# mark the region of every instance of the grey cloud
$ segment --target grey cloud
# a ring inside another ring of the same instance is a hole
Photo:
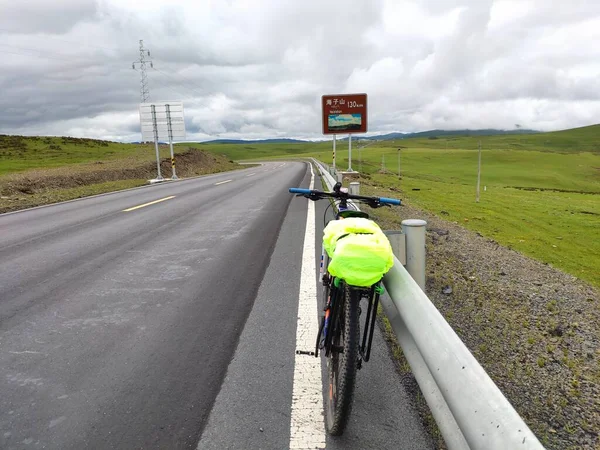
[[[2,11],[0,15],[0,28],[11,30],[15,33],[25,34],[32,33],[65,34],[80,22],[94,20],[98,6],[96,0],[31,0],[24,2],[8,0],[2,0],[0,7]]]
[[[184,100],[189,138],[277,136],[320,137],[320,95],[354,90],[369,93],[370,131],[409,131],[433,128],[513,127],[514,123],[545,129],[583,125],[595,120],[600,107],[600,83],[591,63],[600,57],[600,48],[590,44],[600,39],[600,7],[594,2],[575,0],[557,10],[542,0],[520,0],[516,3],[504,0],[441,0],[415,1],[424,22],[408,30],[394,26],[394,19],[382,16],[394,0],[354,1],[349,0],[288,2],[269,0],[189,3],[187,10],[168,2],[154,8],[138,9],[126,1],[81,2],[75,0],[59,3],[34,0],[33,5],[40,5],[40,17],[62,16],[47,33],[65,33],[61,36],[41,35],[39,19],[24,14],[24,6],[12,13],[24,33],[3,33],[0,48],[20,55],[6,54],[0,78],[0,132],[75,134],[136,140],[140,73],[131,70],[131,62],[138,58],[138,39],[151,51],[155,68],[148,71],[151,100]],[[434,23],[448,26],[444,33],[432,28]],[[519,14],[502,18],[519,4]],[[406,20],[404,8],[392,11]]]

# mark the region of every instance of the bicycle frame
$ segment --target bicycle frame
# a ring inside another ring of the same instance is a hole
[[[343,309],[345,299],[344,294],[344,281],[330,276],[327,271],[329,256],[322,246],[320,266],[320,280],[323,284],[323,314],[316,343],[315,356],[318,357],[319,349],[325,350],[325,355],[329,356],[332,351],[343,351],[343,349],[332,348],[331,335],[328,331],[336,328],[340,319],[340,313]],[[362,361],[369,361],[381,288],[379,282],[368,288],[348,287],[359,294],[360,300],[367,298],[368,305],[364,329],[360,340],[358,369],[361,368]],[[338,206],[337,220],[343,220],[344,217],[357,216],[368,218],[368,214],[363,212],[348,210],[346,201],[342,200]]]

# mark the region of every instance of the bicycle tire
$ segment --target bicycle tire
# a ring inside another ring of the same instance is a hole
[[[348,422],[352,407],[355,385],[359,348],[360,330],[359,311],[360,294],[344,283],[344,305],[340,312],[339,320],[335,320],[332,339],[332,346],[343,346],[343,353],[332,351],[327,359],[329,387],[326,394],[327,398],[326,425],[329,434],[335,436],[342,435]]]

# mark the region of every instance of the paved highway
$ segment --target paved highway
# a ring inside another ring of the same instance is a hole
[[[279,163],[94,197],[0,216],[0,449],[106,449],[246,448],[279,449],[299,446],[290,429],[294,376],[300,278],[307,228],[315,226],[315,253],[322,228],[323,205],[317,205],[315,224],[307,224],[307,200],[289,196],[287,186],[309,186],[311,173],[303,163]],[[359,374],[354,413],[346,434],[337,440],[316,436],[329,448],[432,448],[430,443],[396,375],[381,336],[377,332],[375,353]]]

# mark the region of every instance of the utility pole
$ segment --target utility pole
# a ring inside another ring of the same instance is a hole
[[[480,186],[481,166],[481,141],[479,141],[478,162],[478,173],[477,178],[476,197],[476,201],[478,204],[480,197]]]
[[[362,173],[362,164],[361,149],[364,147],[360,147],[358,148],[359,154],[359,172]]]
[[[132,63],[132,67],[135,71],[136,67],[136,63],[140,65],[141,79],[141,85],[140,89],[141,103],[147,103],[149,97],[149,93],[148,80],[146,70],[146,66],[148,63],[152,69],[154,64],[150,58],[150,51],[145,49],[143,45],[143,40],[139,40],[139,50],[140,54],[139,59]]]
[[[349,150],[349,163],[348,172],[353,172],[353,170],[351,166],[352,145],[352,136],[350,133],[348,138]]]

